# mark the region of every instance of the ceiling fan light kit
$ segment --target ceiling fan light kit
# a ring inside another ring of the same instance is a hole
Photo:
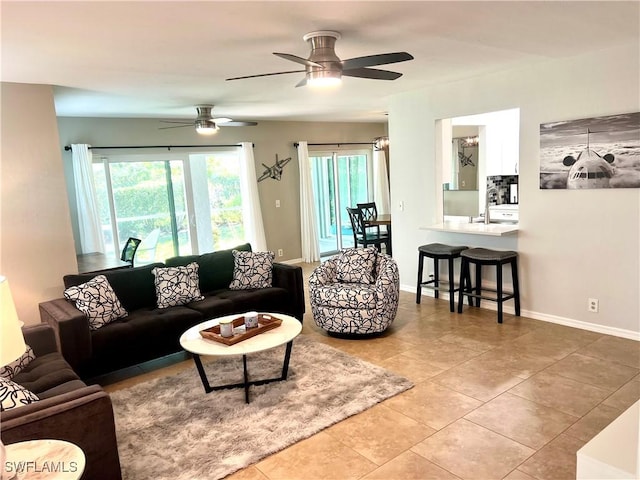
[[[166,127],[160,127],[160,129],[180,128],[190,126],[195,126],[196,133],[203,135],[213,135],[219,130],[221,126],[225,127],[230,126],[253,126],[257,125],[257,122],[247,121],[233,121],[232,119],[224,117],[213,118],[211,110],[213,109],[213,105],[201,105],[196,106],[197,116],[195,120],[187,122],[183,121],[178,121],[162,120],[163,123],[173,123],[178,125]]]
[[[196,133],[204,135],[212,135],[216,133],[220,129],[215,122],[211,120],[196,120],[195,125]]]
[[[291,54],[273,52],[276,56],[305,66],[305,70],[285,71],[229,78],[225,80],[235,80],[303,72],[306,76],[295,86],[320,86],[335,85],[340,84],[343,76],[347,76],[380,80],[394,80],[400,77],[402,73],[368,67],[376,66],[413,60],[413,56],[406,52],[398,52],[357,57],[342,61],[335,53],[335,42],[342,37],[339,32],[332,31],[314,31],[303,36],[303,40],[310,44],[311,52],[307,59]]]

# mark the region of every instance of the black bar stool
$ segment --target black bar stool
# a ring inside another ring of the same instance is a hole
[[[432,244],[423,245],[418,248],[419,252],[419,260],[417,286],[416,303],[420,305],[421,299],[421,291],[423,287],[434,290],[435,292],[435,298],[439,298],[439,290],[444,288],[439,286],[439,260],[448,260],[448,287],[445,289],[449,291],[450,307],[451,312],[455,312],[455,293],[460,287],[456,288],[454,284],[454,259],[460,257],[461,252],[469,248],[465,246],[454,246],[437,243],[430,243]],[[423,267],[425,258],[430,258],[434,260],[434,275],[432,279],[427,281],[423,281]],[[473,305],[469,299],[470,305]]]
[[[517,263],[518,253],[514,251],[501,251],[482,248],[465,249],[461,254],[462,263],[461,267],[458,306],[458,313],[462,313],[463,300],[465,295],[470,299],[476,298],[476,306],[480,306],[481,299],[497,302],[498,318],[498,323],[503,323],[503,302],[513,298],[515,303],[515,315],[520,317],[520,296]],[[486,265],[496,267],[496,289],[482,288],[481,282],[482,276],[482,268]],[[502,279],[502,266],[510,263],[512,275],[513,292],[507,292],[503,290]],[[475,287],[470,284],[470,264],[475,264]],[[496,292],[496,297],[483,296],[482,291]]]

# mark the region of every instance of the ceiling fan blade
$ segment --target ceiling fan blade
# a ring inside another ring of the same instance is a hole
[[[193,125],[193,121],[188,121],[190,122],[184,121],[176,121],[160,120],[161,123],[168,123],[184,125],[184,126]]]
[[[274,52],[273,54],[282,58],[288,60],[307,66],[311,66],[318,67],[322,68],[322,65],[318,63],[309,60],[295,55],[283,53],[278,53]]]
[[[270,73],[253,75],[237,77],[229,78],[226,79],[226,81],[244,79],[252,78],[269,76],[286,74],[295,73],[302,73],[306,71],[307,70],[298,70],[294,71],[287,71]]]
[[[159,129],[166,129],[179,128],[188,127],[192,127],[194,126],[192,122],[191,124],[179,125],[164,127],[159,127]]]
[[[355,69],[343,70],[342,75],[345,76],[374,79],[381,80],[394,80],[402,76],[402,73],[395,72],[386,70],[367,68],[359,68]]]
[[[217,118],[212,118],[211,120],[217,124],[222,124],[227,123],[232,121],[232,119],[230,118],[224,117],[221,117]]]
[[[219,126],[221,127],[225,127],[229,126],[233,127],[244,126],[255,126],[259,123],[251,121],[228,121],[230,122],[225,122],[220,124]]]
[[[345,60],[342,63],[343,67],[343,71],[373,66],[402,62],[411,60],[415,57],[406,52],[397,52],[393,53],[390,53],[358,57]]]

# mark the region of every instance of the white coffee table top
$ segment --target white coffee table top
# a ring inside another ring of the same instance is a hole
[[[189,352],[200,355],[225,356],[241,355],[263,351],[285,344],[299,335],[302,329],[302,323],[295,318],[285,314],[258,312],[265,315],[269,315],[282,320],[282,324],[278,327],[264,332],[255,336],[232,345],[227,345],[215,341],[202,338],[199,331],[218,325],[221,320],[229,318],[234,319],[242,314],[234,314],[205,321],[189,329],[180,336],[180,343],[183,349]]]

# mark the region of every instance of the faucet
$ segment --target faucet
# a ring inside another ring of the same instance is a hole
[[[484,224],[490,224],[491,220],[490,219],[490,215],[489,204],[490,198],[489,198],[491,193],[496,193],[497,195],[498,191],[496,187],[492,187],[488,189],[487,188],[486,195],[485,207],[484,218]]]

